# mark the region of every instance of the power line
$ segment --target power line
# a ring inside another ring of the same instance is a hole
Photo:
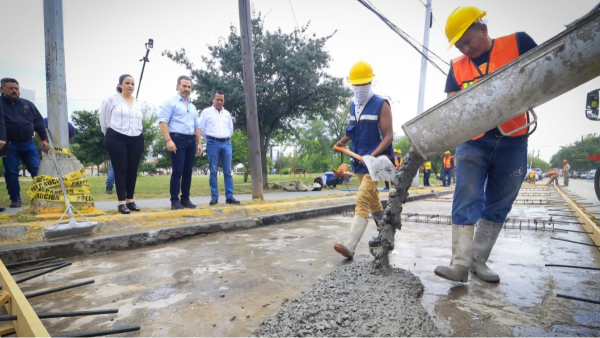
[[[295,14],[291,1],[292,0],[288,0],[289,3],[292,11],[293,15],[296,25],[296,27],[299,27],[298,24]]]
[[[450,67],[449,63],[430,50],[419,43],[418,41],[411,37],[405,32],[391,22],[372,5],[369,0],[358,0],[359,4],[360,3],[372,12],[382,20],[387,25],[420,54],[431,64],[442,73],[447,76],[446,72],[439,67],[432,59],[424,54],[419,48],[419,47],[426,50],[434,56],[438,60],[444,63]]]

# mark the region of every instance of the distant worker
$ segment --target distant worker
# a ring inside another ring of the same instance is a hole
[[[452,258],[449,266],[438,266],[435,270],[436,275],[454,281],[467,282],[470,270],[483,280],[489,282],[499,282],[499,276],[487,267],[486,263],[498,236],[526,175],[529,127],[516,130],[527,125],[528,115],[527,112],[458,146],[456,150],[456,157],[462,164],[456,168],[456,187],[453,200],[452,213]],[[487,25],[481,20],[487,13],[474,6],[466,6],[455,9],[447,20],[445,30],[450,46],[454,45],[463,55],[453,60],[448,74],[445,91],[450,97],[465,89],[537,46],[531,37],[522,31],[495,39],[489,38]],[[477,232],[473,227],[477,222]]]
[[[369,155],[374,156],[387,155],[391,160],[394,155],[392,144],[393,138],[392,116],[390,104],[386,99],[374,94],[371,82],[375,75],[370,64],[360,61],[352,66],[348,79],[352,87],[354,95],[350,108],[350,124],[346,129],[346,135],[335,144],[338,147],[345,147],[347,142],[352,141],[351,146],[352,151],[362,156]],[[377,224],[383,218],[384,212],[379,196],[376,182],[372,180],[367,168],[362,161],[352,160],[352,168],[360,183],[356,200],[355,214],[352,220],[350,232],[346,241],[335,243],[334,248],[338,253],[350,259],[354,256],[356,248],[366,229],[370,212]]]
[[[402,152],[402,151],[398,149],[399,150],[394,149],[395,161],[395,167],[397,171],[403,163]],[[385,181],[385,190],[389,190],[390,189],[389,182],[387,181]]]
[[[567,159],[564,159],[563,162],[564,166],[563,167],[563,178],[564,186],[567,187],[568,187],[569,181],[569,175],[571,167],[570,166],[568,163]]]
[[[558,181],[559,174],[558,170],[551,170],[553,171],[549,171],[548,176],[549,174],[549,181],[545,184],[548,186],[553,185],[551,184],[556,184],[560,183]]]
[[[74,127],[71,122],[68,122],[68,133],[69,143],[72,143],[76,135]],[[46,128],[48,128],[48,119],[47,117],[43,119],[45,127]],[[35,137],[36,135],[36,138],[40,139],[40,137],[38,133],[36,131]]]
[[[427,161],[424,165],[424,186],[429,187],[427,186],[431,186],[429,180],[429,179],[431,175],[431,162]]]
[[[454,170],[454,162],[453,157],[450,152],[451,151],[446,151],[442,160],[442,166],[441,179],[444,187],[450,186],[451,182],[452,171]]]
[[[528,183],[533,184],[535,184],[535,170],[534,172],[533,170],[528,173]]]

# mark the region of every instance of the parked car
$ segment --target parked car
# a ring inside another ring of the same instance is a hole
[[[541,180],[543,176],[542,175],[542,170],[539,168],[533,168],[532,170],[536,172],[535,177],[537,181]]]
[[[587,173],[586,178],[588,180],[593,180],[595,179],[595,175],[597,170],[595,169],[593,170],[591,170]]]

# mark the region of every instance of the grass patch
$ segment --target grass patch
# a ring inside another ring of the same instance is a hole
[[[169,198],[170,176],[138,176],[136,187],[135,196],[135,200],[163,198]],[[117,201],[116,192],[111,195],[105,194],[106,186],[106,176],[96,176],[92,177],[88,177],[91,193],[96,201]],[[209,176],[192,176],[191,197],[210,196]],[[281,182],[284,186],[286,181],[297,180],[302,180],[308,185],[312,183],[316,177],[323,175],[322,173],[314,173],[310,176],[306,174],[306,177],[296,175],[295,177],[283,175],[269,175],[269,182]],[[234,194],[249,194],[252,192],[250,177],[247,183],[243,183],[243,175],[234,175]],[[25,192],[31,187],[32,181],[26,178],[20,181],[21,195],[23,205],[29,205],[30,199]],[[0,194],[0,206],[7,206],[11,203],[7,192]],[[224,187],[223,176],[218,177],[219,194],[224,194]],[[349,184],[350,189],[358,189],[358,179],[354,176]],[[441,185],[441,182],[436,180],[432,175],[430,181],[432,184]],[[333,193],[347,187],[344,185],[338,185],[336,189],[332,190]],[[6,191],[6,183],[0,182],[0,191]],[[273,192],[280,192],[283,190],[264,190],[265,194]],[[380,182],[378,187],[383,187],[384,183]],[[422,185],[422,174],[420,180]],[[273,203],[272,199],[269,203]]]

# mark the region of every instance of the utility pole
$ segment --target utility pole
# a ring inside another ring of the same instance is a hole
[[[426,82],[427,64],[428,51],[429,41],[429,36],[431,25],[431,12],[432,0],[427,0],[426,9],[424,32],[423,43],[421,66],[420,80],[417,112],[416,116],[422,114],[424,109],[424,102]],[[411,185],[414,187],[418,187],[419,177],[418,173],[413,180]]]
[[[63,23],[63,11],[62,0],[44,0],[44,22],[47,102],[48,120],[48,129],[52,135],[54,147],[69,148],[68,127],[68,118],[66,86]],[[31,204],[37,214],[47,214],[62,213],[65,209],[65,203],[42,200],[33,198]],[[62,175],[81,169],[82,165],[75,157],[57,153],[57,161]],[[46,175],[54,177],[59,176],[51,156],[43,156],[40,166],[39,175]],[[77,209],[84,209],[87,213],[92,214],[96,212],[93,202],[72,203],[77,205]]]
[[[252,195],[253,199],[263,199],[263,189],[262,170],[258,120],[255,82],[254,61],[252,38],[250,7],[250,0],[238,0],[239,6],[240,27],[243,68],[243,82],[244,86],[247,126],[247,135],[248,143],[252,185]]]

